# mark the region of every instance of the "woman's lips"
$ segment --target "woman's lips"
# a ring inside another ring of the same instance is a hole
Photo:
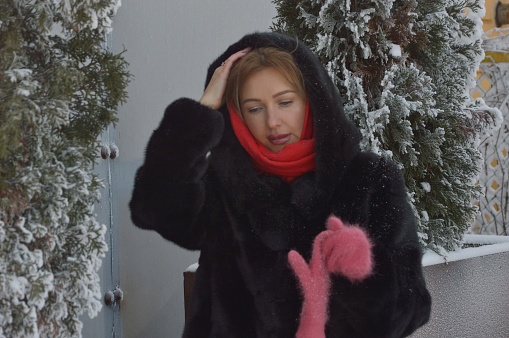
[[[287,143],[290,140],[291,134],[280,134],[276,135],[270,135],[267,137],[269,141],[270,142],[275,145],[279,145]]]

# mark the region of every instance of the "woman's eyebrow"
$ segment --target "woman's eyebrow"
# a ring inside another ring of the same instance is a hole
[[[273,95],[271,96],[274,98],[275,98],[282,95],[289,93],[293,93],[297,92],[295,90],[287,89],[288,90],[284,90]],[[244,104],[248,102],[260,102],[261,100],[262,99],[254,98],[247,98],[243,100],[242,100],[241,104]]]
[[[242,102],[242,104],[247,102],[251,102],[252,101],[257,102],[261,101],[261,99],[253,98],[247,98],[243,100],[242,100],[241,104]]]
[[[273,95],[272,97],[274,98],[278,96],[283,95],[287,93],[295,93],[295,90],[287,89],[289,90],[284,90]]]

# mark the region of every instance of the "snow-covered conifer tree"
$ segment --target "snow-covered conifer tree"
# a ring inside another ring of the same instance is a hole
[[[40,1],[0,0],[0,337],[80,337],[82,324],[78,317],[85,312],[94,317],[101,308],[98,270],[107,247],[104,238],[106,228],[96,221],[93,209],[100,196],[101,183],[93,172],[93,165],[98,152],[98,137],[102,130],[114,121],[117,105],[126,98],[125,88],[129,77],[123,56],[112,54],[103,48],[106,35],[111,28],[111,18],[120,4],[119,0],[101,0],[71,1],[48,0]]]
[[[330,0],[326,1],[302,0],[296,8],[294,1],[274,0],[279,12],[273,29],[295,35],[309,45],[319,57],[335,81],[344,99],[346,113],[359,126],[363,136],[361,147],[392,159],[403,169],[411,202],[418,220],[421,243],[439,252],[457,248],[476,210],[472,203],[481,190],[474,184],[481,165],[481,156],[478,150],[479,135],[498,123],[500,118],[496,111],[488,109],[480,102],[470,102],[467,89],[475,84],[475,73],[483,54],[480,43],[483,9],[481,0]]]

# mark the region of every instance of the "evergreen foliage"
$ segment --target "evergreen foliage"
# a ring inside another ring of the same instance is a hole
[[[457,249],[477,210],[473,204],[480,192],[480,188],[474,184],[479,173],[482,158],[477,148],[481,134],[500,124],[500,112],[489,108],[480,100],[473,102],[469,99],[468,89],[475,84],[475,73],[483,56],[481,45],[483,2],[479,0],[327,0],[301,0],[295,7],[295,1],[274,0],[278,13],[272,30],[293,34],[312,48],[326,67],[344,98],[345,112],[359,127],[363,135],[361,147],[392,159],[403,169],[409,194],[419,226],[419,233],[422,244],[438,252]]]
[[[116,121],[115,112],[118,105],[126,99],[126,88],[129,78],[127,64],[121,55],[115,55],[104,49],[106,35],[111,31],[111,19],[120,5],[120,0],[82,0],[58,1],[0,0],[0,337],[80,337],[82,324],[78,317],[86,311],[92,317],[101,309],[98,270],[107,248],[104,237],[107,228],[96,221],[93,209],[100,196],[102,184],[93,172],[94,162],[98,155],[98,136],[110,124]]]

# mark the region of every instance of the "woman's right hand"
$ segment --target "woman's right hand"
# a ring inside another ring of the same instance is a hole
[[[214,72],[208,85],[199,101],[202,104],[216,110],[221,107],[224,103],[224,96],[227,82],[230,71],[234,63],[240,59],[248,53],[252,49],[249,47],[233,54],[220,65]]]

